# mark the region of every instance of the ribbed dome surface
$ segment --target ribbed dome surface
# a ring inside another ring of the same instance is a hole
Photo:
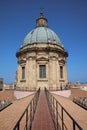
[[[28,44],[37,43],[53,43],[58,44],[62,46],[62,44],[59,38],[56,33],[47,27],[38,27],[32,30],[32,31],[28,33],[24,39],[23,44],[22,42],[22,47],[28,45]]]

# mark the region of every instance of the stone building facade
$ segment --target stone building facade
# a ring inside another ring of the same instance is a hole
[[[0,91],[3,90],[3,78],[0,78]]]
[[[42,12],[41,12],[39,17],[40,18],[36,19],[36,28],[34,29],[30,32],[27,35],[24,39],[19,51],[16,54],[17,59],[18,57],[18,67],[17,72],[16,87],[21,89],[36,90],[39,88],[44,89],[45,87],[50,90],[56,90],[64,87],[64,85],[66,85],[68,81],[67,82],[67,77],[66,60],[67,56],[68,58],[68,54],[65,50],[59,38],[55,32],[48,28],[47,23],[48,22],[46,18],[44,16]]]

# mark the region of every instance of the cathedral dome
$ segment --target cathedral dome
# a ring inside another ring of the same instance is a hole
[[[26,37],[25,37],[23,42],[22,47],[29,44],[36,43],[55,43],[61,45],[62,45],[60,40],[56,33],[50,29],[46,27],[39,27],[35,29],[28,33]]]
[[[32,30],[32,31],[28,33],[24,39],[21,47],[23,47],[29,44],[38,43],[54,43],[59,45],[62,46],[62,44],[59,38],[55,32],[47,27],[47,20],[43,15],[43,13],[40,13],[40,17],[36,20],[36,28]]]

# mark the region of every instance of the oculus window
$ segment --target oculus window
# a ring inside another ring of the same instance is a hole
[[[46,78],[46,65],[39,65],[39,78]]]

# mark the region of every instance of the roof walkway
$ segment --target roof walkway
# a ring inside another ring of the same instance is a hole
[[[35,114],[34,120],[32,124],[32,130],[54,130],[54,126],[50,113],[48,106],[47,101],[45,94],[45,92],[43,91],[41,91],[40,94],[37,106]]]

